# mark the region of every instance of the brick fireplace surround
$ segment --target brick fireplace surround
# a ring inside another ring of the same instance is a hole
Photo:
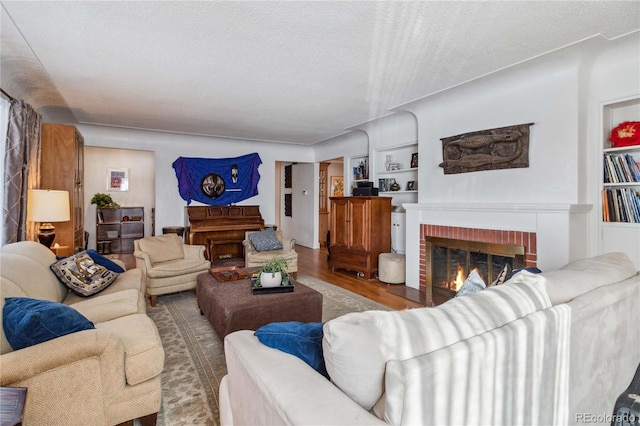
[[[533,267],[537,266],[537,251],[536,232],[531,232],[487,229],[421,224],[420,227],[420,277],[419,290],[426,291],[426,274],[421,271],[426,271],[426,246],[425,237],[437,237],[496,244],[523,246],[525,249],[525,267]]]
[[[425,290],[426,280],[425,250],[427,236],[491,243],[523,246],[525,250],[525,266],[536,266],[544,271],[556,269],[572,260],[589,256],[590,249],[589,214],[593,206],[584,204],[551,204],[433,203],[402,204],[406,211],[406,286],[418,290]]]

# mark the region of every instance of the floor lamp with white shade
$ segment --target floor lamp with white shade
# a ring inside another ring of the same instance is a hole
[[[64,222],[70,220],[70,214],[69,195],[68,191],[54,190],[29,189],[27,195],[27,220],[41,223],[39,229],[38,240],[49,249],[55,238],[55,228],[51,222]]]

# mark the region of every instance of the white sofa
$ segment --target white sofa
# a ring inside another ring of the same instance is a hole
[[[6,298],[16,297],[46,300],[71,306],[95,325],[95,329],[76,332],[16,350],[10,346],[0,320],[0,386],[27,387],[23,424],[28,425],[113,425],[137,419],[143,425],[155,423],[161,402],[161,375],[164,365],[164,350],[155,323],[147,316],[141,270],[134,269],[121,273],[113,283],[101,292],[88,297],[82,297],[70,292],[56,277],[49,267],[56,261],[55,255],[40,243],[25,241],[3,246],[0,252],[1,305],[4,309]]]
[[[247,424],[351,425],[362,424],[461,425],[466,424],[499,425],[531,424],[550,425],[595,423],[610,424],[616,398],[628,387],[640,360],[640,276],[627,256],[619,252],[573,262],[558,270],[536,275],[524,272],[515,275],[508,283],[450,301],[438,307],[389,312],[375,311],[347,314],[324,324],[323,352],[330,382],[297,357],[261,344],[250,330],[238,331],[225,337],[225,350],[228,372],[220,384],[220,408],[222,425]]]

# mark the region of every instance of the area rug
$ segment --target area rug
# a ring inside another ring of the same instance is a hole
[[[147,311],[158,327],[165,351],[165,366],[162,376],[163,400],[157,424],[166,426],[211,425],[219,425],[219,384],[226,371],[223,345],[206,318],[199,313],[194,291],[188,291],[158,297],[156,307],[149,307]],[[297,280],[323,294],[323,322],[351,312],[357,312],[369,310],[391,310],[385,306],[354,293],[332,285],[307,275],[300,274]]]

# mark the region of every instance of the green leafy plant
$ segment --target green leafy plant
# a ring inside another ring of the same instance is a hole
[[[121,206],[112,200],[111,195],[100,193],[96,193],[91,200],[91,204],[95,204],[99,208],[118,208]]]
[[[282,283],[285,283],[288,279],[287,275],[288,265],[288,261],[281,257],[274,257],[265,264],[260,270],[258,275],[258,279],[255,285],[260,285],[260,277],[262,273],[271,273],[273,277],[277,272],[281,272],[282,276]]]

